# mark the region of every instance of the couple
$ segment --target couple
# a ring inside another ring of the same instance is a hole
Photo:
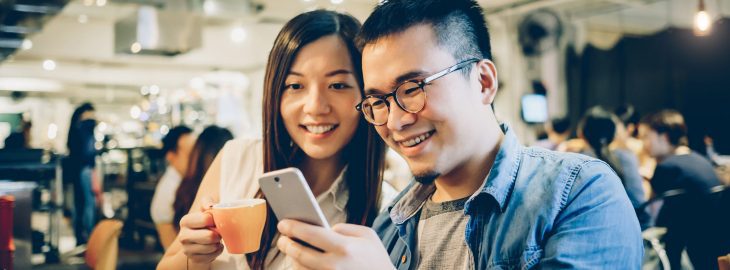
[[[270,54],[264,83],[264,141],[236,140],[227,144],[203,180],[192,210],[182,220],[180,233],[157,268],[162,269],[291,269],[419,269],[586,268],[639,269],[642,261],[642,243],[638,221],[616,174],[603,162],[583,156],[522,147],[508,126],[497,123],[492,106],[497,90],[497,71],[491,60],[489,35],[481,8],[472,0],[436,0],[414,1],[382,1],[361,28],[353,17],[328,11],[312,11],[295,17],[281,29]],[[278,221],[270,214],[259,252],[237,257],[225,253],[218,234],[206,228],[214,226],[212,217],[201,212],[213,202],[261,196],[256,180],[263,172],[294,166],[302,171],[333,229],[329,230],[291,220]],[[416,180],[381,211],[378,206],[389,197],[381,194],[384,142],[405,158]],[[320,250],[301,245],[291,239],[301,239]]]

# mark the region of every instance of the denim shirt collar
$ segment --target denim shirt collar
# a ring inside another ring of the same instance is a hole
[[[473,194],[467,201],[465,207],[465,213],[470,213],[474,207],[472,204],[476,201],[482,202],[478,198],[486,196],[493,199],[499,207],[499,210],[503,212],[507,206],[507,202],[512,191],[521,159],[521,154],[524,148],[518,141],[516,136],[507,124],[501,124],[500,126],[505,135],[501,143],[493,165],[486,179],[478,191]],[[424,185],[414,181],[400,200],[396,200],[388,209],[391,218],[395,224],[402,224],[414,216],[418,212],[429,197],[436,189],[434,184]]]

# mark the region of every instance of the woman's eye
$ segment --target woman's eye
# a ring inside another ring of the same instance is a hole
[[[293,84],[288,84],[285,86],[285,90],[298,90],[303,88],[303,85],[296,83],[291,83]]]
[[[347,84],[345,83],[334,83],[330,85],[330,88],[338,90],[349,88],[351,87]]]

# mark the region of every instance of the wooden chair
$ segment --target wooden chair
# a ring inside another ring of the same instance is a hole
[[[99,222],[93,230],[89,238],[85,255],[86,263],[91,269],[102,270],[111,270],[116,269],[119,245],[118,244],[118,240],[123,224],[121,221],[113,219],[107,219]]]
[[[718,257],[718,269],[721,270],[730,270],[730,254],[727,255]]]

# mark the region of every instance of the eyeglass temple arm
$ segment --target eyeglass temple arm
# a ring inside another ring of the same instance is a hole
[[[423,80],[423,84],[427,84],[434,80],[435,80],[450,73],[463,68],[471,63],[480,61],[480,59],[476,58],[472,58],[467,60],[466,60],[459,63],[449,68],[443,70],[426,78]]]

